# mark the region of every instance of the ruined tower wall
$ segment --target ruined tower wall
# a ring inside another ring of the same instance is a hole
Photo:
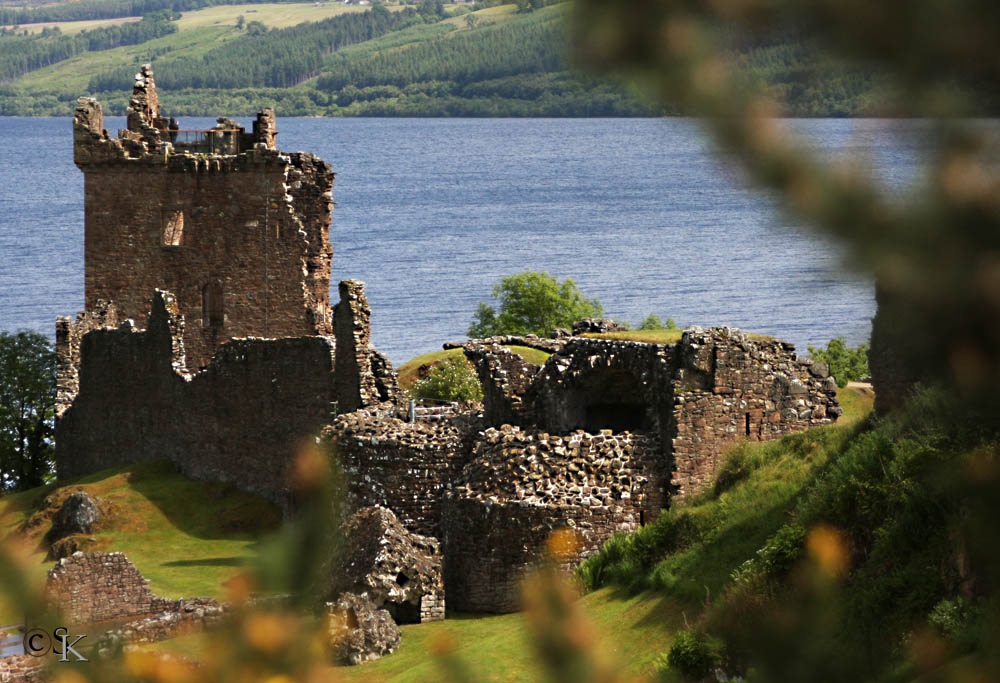
[[[133,318],[143,327],[148,315],[148,293],[157,287],[173,291],[188,323],[185,344],[192,369],[206,365],[217,346],[232,337],[257,336],[273,337],[330,334],[328,290],[331,252],[314,215],[329,210],[329,199],[314,196],[313,216],[300,217],[286,197],[285,180],[292,170],[303,177],[299,185],[323,183],[316,173],[330,173],[304,154],[293,160],[274,152],[255,150],[238,158],[239,163],[177,156],[155,165],[132,159],[85,168],[85,305],[90,310],[100,299],[114,301],[123,317]],[[213,295],[211,287],[221,294],[218,320],[204,307]],[[306,224],[313,224],[312,235],[299,231]],[[166,230],[180,231],[165,238]]]
[[[251,134],[228,132],[233,122],[220,118],[219,132],[200,133],[208,140],[217,140],[223,153],[193,153],[166,130],[166,121],[160,118],[152,72],[146,65],[138,74],[129,108],[128,128],[112,139],[103,128],[102,108],[94,99],[80,98],[74,119],[74,161],[84,173],[85,217],[85,306],[90,311],[101,299],[115,303],[122,318],[133,318],[139,327],[146,326],[149,293],[156,287],[171,290],[187,323],[184,341],[191,368],[205,367],[217,347],[230,338],[247,336],[280,337],[332,334],[329,291],[332,250],[328,239],[334,174],[327,162],[307,153],[284,154],[274,149],[275,130],[273,112],[260,113]]]

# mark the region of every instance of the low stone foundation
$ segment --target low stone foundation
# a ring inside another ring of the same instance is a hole
[[[143,617],[174,609],[178,602],[155,596],[150,589],[147,581],[122,552],[111,553],[75,553],[72,557],[62,559],[48,572],[45,591],[48,600],[60,609],[68,624],[77,625],[137,617]]]

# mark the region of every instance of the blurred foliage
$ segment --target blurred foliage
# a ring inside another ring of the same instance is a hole
[[[855,347],[848,347],[846,338],[841,336],[830,341],[825,349],[808,345],[808,352],[813,359],[827,363],[831,374],[835,378],[838,387],[843,388],[851,381],[857,381],[869,375],[868,356],[868,343],[862,343]]]
[[[483,399],[482,388],[475,371],[470,362],[462,355],[453,355],[431,366],[425,377],[417,381],[413,386],[411,393],[415,398],[430,399],[445,401],[478,401]]]
[[[597,299],[588,299],[583,296],[572,279],[567,277],[562,283],[546,272],[525,271],[504,278],[493,288],[493,297],[501,302],[499,311],[481,302],[467,334],[474,339],[500,335],[522,335],[533,334],[547,338],[555,328],[570,329],[573,323],[584,318],[601,316],[604,310]]]
[[[53,436],[56,393],[56,357],[48,340],[38,333],[22,331],[14,334],[0,332],[0,490],[26,490],[45,483],[52,476],[54,449]]]

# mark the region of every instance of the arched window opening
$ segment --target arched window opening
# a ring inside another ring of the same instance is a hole
[[[169,246],[174,247],[183,245],[184,217],[183,211],[177,210],[167,214],[163,222],[162,239],[162,246]]]
[[[222,327],[224,324],[224,303],[223,290],[221,284],[215,283],[209,283],[204,286],[203,291],[203,325],[209,327]]]

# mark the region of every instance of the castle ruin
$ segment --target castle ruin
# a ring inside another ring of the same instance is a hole
[[[835,384],[826,365],[796,356],[793,345],[727,328],[689,328],[673,345],[586,338],[565,332],[555,339],[513,338],[468,341],[461,344],[484,386],[484,403],[459,407],[436,422],[410,420],[390,362],[370,344],[370,312],[360,281],[341,281],[337,307],[330,306],[332,171],[327,163],[307,153],[278,152],[273,111],[260,113],[250,134],[223,118],[213,131],[184,131],[160,115],[151,69],[142,67],[129,105],[128,128],[113,139],[104,129],[100,104],[81,97],[74,121],[75,159],[86,180],[86,310],[75,320],[61,318],[56,326],[59,373],[57,469],[60,480],[146,459],[168,459],[191,478],[228,482],[294,511],[287,477],[301,440],[320,436],[343,467],[350,506],[365,521],[363,537],[404,539],[391,559],[358,551],[350,555],[355,581],[381,600],[393,594],[397,612],[414,621],[443,617],[445,603],[460,610],[505,612],[518,609],[517,583],[542,555],[546,537],[560,527],[575,529],[579,551],[564,563],[570,568],[598,550],[612,534],[646,525],[674,501],[707,488],[727,447],[745,441],[765,441],[838,418]],[[543,366],[529,364],[502,344],[532,345],[550,354]],[[392,587],[407,566],[408,590]]]

